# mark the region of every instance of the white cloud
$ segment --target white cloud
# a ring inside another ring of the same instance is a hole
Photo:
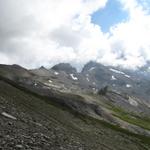
[[[0,53],[0,63],[17,63],[27,67],[34,67],[42,65],[48,66],[62,61],[69,62],[73,62],[76,64],[84,63],[90,59],[89,56],[85,57],[79,55],[83,55],[80,50],[81,49],[87,53],[88,50],[92,51],[93,49],[92,45],[94,45],[93,40],[91,40],[90,48],[86,50],[85,42],[90,40],[94,35],[91,35],[93,31],[97,30],[96,28],[91,22],[91,14],[97,10],[105,6],[107,0],[75,0],[77,1],[69,0],[43,0],[45,1],[39,0],[0,0]],[[93,48],[96,52],[97,46]],[[98,30],[101,34],[100,29]]]
[[[121,0],[122,3],[124,7],[129,13],[129,19],[125,22],[120,23],[113,27],[112,26],[111,32],[112,36],[109,38],[111,45],[112,50],[116,51],[117,54],[119,50],[122,56],[123,56],[125,60],[122,61],[122,59],[115,63],[120,63],[125,65],[126,66],[131,66],[129,67],[136,66],[140,66],[145,64],[147,60],[150,60],[150,16],[147,12],[147,10],[143,9],[142,5],[140,4],[135,0]]]
[[[136,0],[118,0],[122,5],[123,9],[129,13],[129,18],[124,22],[119,23],[112,27],[109,33],[103,33],[100,26],[96,25],[91,22],[91,17],[94,12],[106,6],[107,0],[75,0],[77,1],[69,0],[29,0],[0,0],[0,63],[5,63],[10,64],[17,63],[26,67],[33,68],[41,65],[50,66],[60,62],[70,62],[74,65],[80,67],[89,60],[93,60],[107,64],[117,65],[121,65],[130,67],[143,65],[148,60],[150,60],[150,16],[148,12],[146,0],[144,0],[145,2],[140,3]]]

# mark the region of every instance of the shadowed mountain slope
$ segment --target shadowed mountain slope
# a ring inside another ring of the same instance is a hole
[[[59,149],[70,150],[121,150],[129,149],[133,150],[149,150],[150,144],[150,121],[149,117],[150,111],[148,105],[135,96],[130,95],[126,95],[118,91],[109,90],[105,95],[99,95],[93,92],[93,87],[87,87],[88,85],[85,80],[86,76],[83,74],[76,74],[64,72],[42,68],[30,71],[21,67],[15,65],[9,66],[2,65],[0,68],[0,146],[3,149],[50,149],[55,150]],[[74,80],[76,76],[79,80]]]

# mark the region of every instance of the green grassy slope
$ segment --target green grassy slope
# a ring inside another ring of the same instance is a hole
[[[128,112],[127,112],[124,110],[118,107],[112,107],[113,115],[125,121],[130,123],[141,127],[145,129],[150,130],[150,118],[146,117],[141,117],[134,114],[132,114]]]

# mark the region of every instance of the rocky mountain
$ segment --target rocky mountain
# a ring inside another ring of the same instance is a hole
[[[51,69],[55,70],[56,71],[63,71],[67,73],[76,73],[76,71],[77,73],[76,68],[72,67],[69,63],[62,63],[58,64],[52,67]]]
[[[145,101],[149,102],[150,97],[149,96],[149,88],[150,80],[149,76],[150,74],[148,70],[147,71],[140,68],[137,70],[129,70],[117,67],[107,66],[103,66],[103,65],[92,62],[87,63],[83,69],[83,73],[90,77],[92,81],[95,80],[95,81],[98,85],[98,88],[101,88],[107,85],[112,89],[115,90],[135,96],[141,99],[143,99],[143,101]],[[148,68],[148,66],[145,67]]]
[[[28,70],[17,65],[0,65],[0,149],[30,149],[75,150],[124,150],[128,149],[135,150],[150,150],[150,119],[149,82],[150,82],[149,78],[144,75],[142,69],[132,71],[130,70],[110,66],[106,66],[93,62],[88,62],[80,73],[69,64],[63,63],[56,65],[50,69],[42,67],[32,70]]]

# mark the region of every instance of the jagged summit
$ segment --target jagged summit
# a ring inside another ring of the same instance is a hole
[[[93,68],[100,66],[100,64],[96,62],[92,61],[89,61],[89,62],[85,64],[82,70],[82,72],[84,72],[88,71]]]
[[[58,64],[52,67],[51,69],[52,69],[56,71],[63,71],[67,73],[76,73],[77,72],[76,68],[72,67],[69,63],[61,63],[59,64]]]
[[[42,69],[44,70],[47,69],[43,66],[42,66],[38,69]]]

